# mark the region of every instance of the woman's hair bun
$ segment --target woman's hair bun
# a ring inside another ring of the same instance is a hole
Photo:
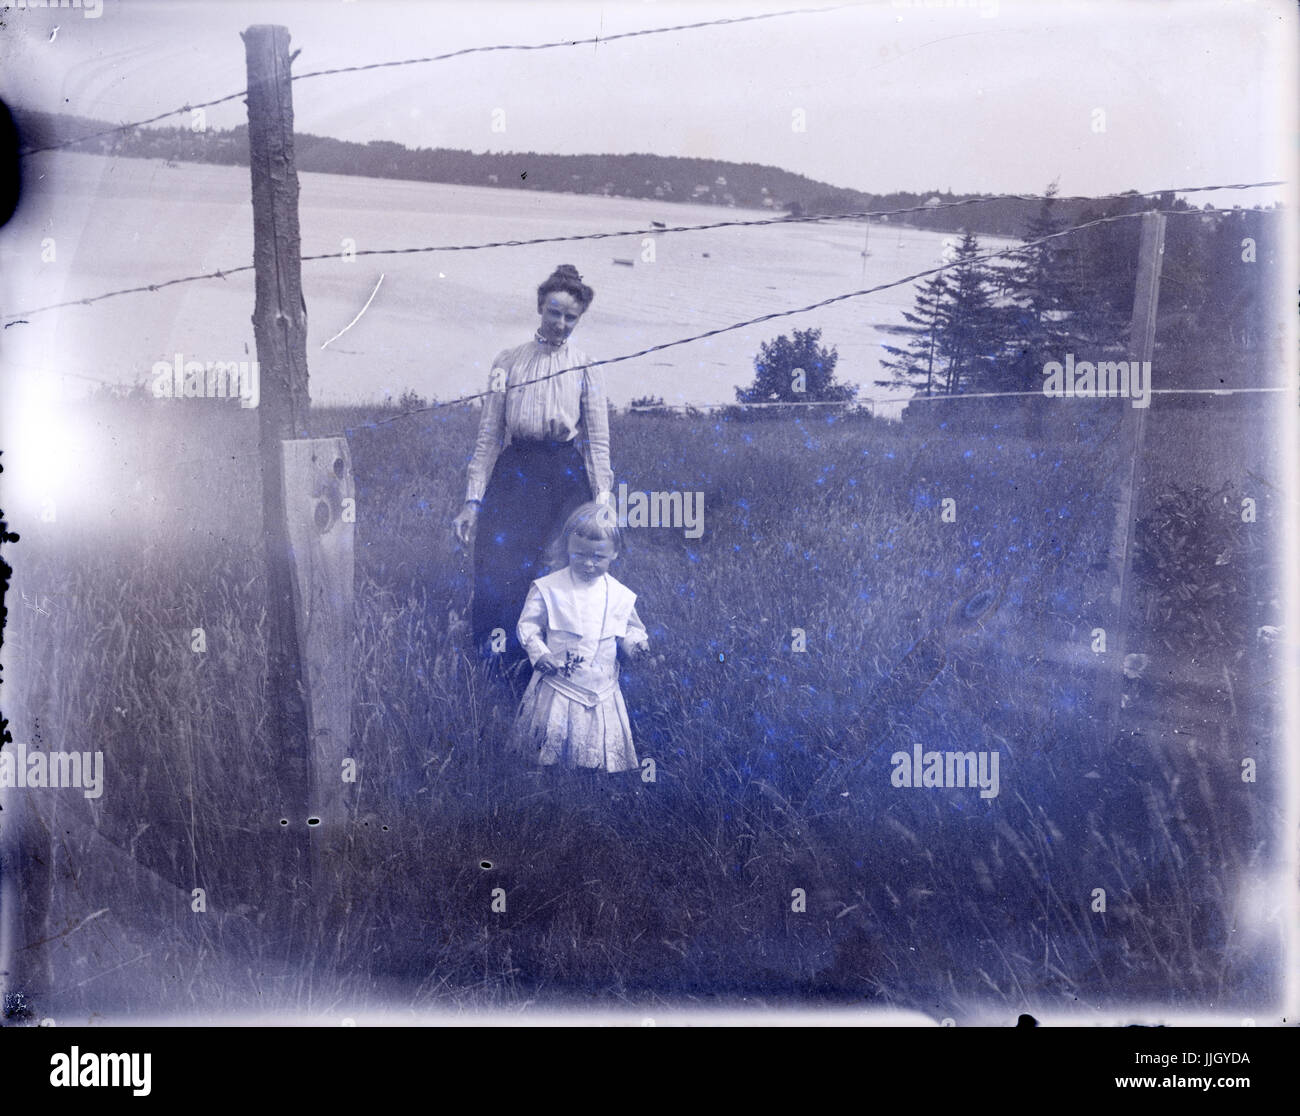
[[[541,313],[544,301],[550,292],[565,292],[575,298],[584,311],[589,307],[594,297],[594,292],[591,287],[583,283],[577,268],[571,264],[560,264],[538,289],[538,312]]]

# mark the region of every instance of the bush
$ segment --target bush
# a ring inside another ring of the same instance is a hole
[[[833,382],[833,375],[838,356],[835,347],[828,349],[820,345],[821,329],[811,329],[806,331],[794,330],[792,339],[783,335],[770,342],[764,342],[755,361],[755,380],[749,389],[736,388],[736,398],[738,403],[782,402],[800,403],[854,400],[857,387]]]
[[[429,408],[429,401],[422,396],[413,389],[407,387],[397,401],[396,406],[399,411],[408,412],[423,410]]]
[[[647,395],[633,399],[628,407],[631,411],[641,414],[648,414],[664,416],[670,416],[674,413],[672,409],[666,405],[663,397],[656,397]]]
[[[1148,591],[1148,621],[1168,650],[1202,657],[1213,648],[1226,658],[1247,646],[1247,638],[1256,609],[1251,592],[1249,570],[1259,560],[1258,547],[1248,526],[1241,520],[1241,496],[1230,482],[1213,492],[1202,486],[1187,488],[1171,483],[1168,490],[1156,499],[1154,510],[1136,523],[1134,569]]]

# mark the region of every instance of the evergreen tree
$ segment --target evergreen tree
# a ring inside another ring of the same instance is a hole
[[[1044,362],[1063,359],[1067,352],[1090,348],[1094,353],[1114,343],[1120,324],[1106,304],[1096,276],[1109,274],[1105,262],[1114,254],[1108,226],[1045,240],[1068,227],[1070,222],[1056,215],[1057,183],[1051,183],[1037,216],[1029,221],[1021,239],[1029,246],[1017,253],[1012,264],[1002,270],[1002,283],[1011,303],[1005,309],[1009,356],[998,379],[1006,390],[1035,390],[1041,385],[1041,370]],[[1083,220],[1091,219],[1096,214],[1084,213]]]
[[[934,276],[918,289],[914,310],[903,313],[907,324],[890,328],[893,333],[911,335],[907,347],[883,346],[893,359],[882,360],[882,367],[894,372],[894,379],[877,381],[882,386],[901,383],[922,388],[925,394],[952,394],[971,389],[987,390],[996,380],[997,362],[1002,351],[1002,320],[992,302],[992,274],[984,261],[978,259],[981,253],[977,238],[967,231],[954,251],[950,269]]]
[[[892,379],[877,380],[877,386],[914,386],[928,396],[934,393],[941,362],[938,343],[944,324],[948,290],[947,272],[939,272],[918,289],[914,309],[902,313],[907,324],[886,327],[886,333],[911,336],[906,347],[883,345],[884,350],[894,359],[881,359],[881,367],[894,373]]]
[[[755,380],[748,389],[735,388],[738,403],[852,401],[858,392],[855,386],[836,383],[832,376],[839,356],[834,346],[828,349],[820,345],[821,329],[811,329],[802,331],[795,329],[792,338],[782,335],[770,342],[763,342],[755,362]]]
[[[1068,344],[1068,334],[1061,319],[1070,294],[1061,283],[1057,263],[1062,237],[1022,249],[1005,270],[1005,285],[1011,301],[1007,316],[1010,356],[1005,365],[1005,389],[1010,390],[1033,390],[1041,381],[1040,371],[1045,361],[1063,359]],[[1022,237],[1024,243],[1039,240],[1062,230],[1066,222],[1054,216],[1053,206],[1058,184],[1054,182],[1048,187],[1038,215],[1030,220]]]
[[[949,295],[945,313],[945,328],[941,334],[939,348],[947,363],[945,389],[948,394],[995,389],[1000,355],[1003,349],[1001,321],[992,304],[991,288],[992,278],[988,265],[978,258],[981,252],[977,237],[967,230],[958,246],[948,287]]]

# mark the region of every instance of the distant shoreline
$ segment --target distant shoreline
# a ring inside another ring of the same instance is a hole
[[[380,180],[470,186],[663,203],[704,205],[721,210],[755,210],[772,215],[838,214],[918,208],[917,213],[895,223],[926,231],[956,233],[968,228],[979,236],[1018,236],[1038,210],[1038,201],[980,193],[952,193],[951,189],[895,190],[881,193],[833,185],[775,166],[716,159],[639,153],[566,155],[530,152],[481,152],[444,148],[413,148],[387,141],[356,142],[299,131],[294,138],[298,173],[330,173]],[[198,132],[178,127],[122,128],[104,120],[12,107],[26,148],[65,144],[68,152],[161,160],[165,164],[248,165],[247,126]],[[1076,219],[1088,203],[1061,201],[1057,206],[1061,217]],[[992,198],[975,207],[946,208],[953,203]],[[512,186],[512,180],[526,172],[528,186]]]

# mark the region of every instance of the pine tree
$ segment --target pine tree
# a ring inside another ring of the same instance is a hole
[[[986,263],[978,258],[981,252],[977,237],[967,230],[956,250],[954,265],[950,273],[948,305],[945,310],[946,326],[940,338],[940,350],[947,361],[945,389],[948,394],[956,394],[968,389],[987,390],[996,388],[999,358],[1003,349],[1001,321],[992,304],[990,271]]]
[[[1094,276],[1107,274],[1096,256],[1108,246],[1107,225],[1066,236],[1053,236],[1067,228],[1069,222],[1055,215],[1056,182],[1051,183],[1037,216],[1030,220],[1021,238],[1027,245],[1002,272],[1002,284],[1011,302],[1005,310],[1010,355],[1003,365],[1002,385],[1009,390],[1036,390],[1041,384],[1041,368],[1046,361],[1063,360],[1066,352],[1090,349],[1096,353],[1114,342],[1119,324],[1104,302],[1102,289]],[[1095,215],[1086,212],[1084,220]]]
[[[1039,373],[1045,361],[1064,359],[1068,335],[1061,321],[1068,294],[1061,284],[1057,262],[1061,237],[1022,249],[1005,270],[1005,285],[1011,300],[1008,316],[1010,357],[1006,364],[1006,388],[1013,390],[1033,390],[1041,380]],[[1029,221],[1021,240],[1028,243],[1050,236],[1066,227],[1066,222],[1053,216],[1053,205],[1058,186],[1054,181],[1048,188],[1038,215]]]
[[[885,327],[887,332],[912,337],[906,347],[882,346],[893,359],[881,359],[881,367],[893,372],[893,378],[875,381],[879,387],[901,385],[922,388],[925,395],[933,395],[940,364],[938,343],[945,321],[944,309],[948,294],[947,272],[939,272],[918,289],[914,309],[902,312],[907,325]]]
[[[978,239],[967,231],[953,253],[949,270],[937,274],[918,289],[914,310],[903,312],[907,325],[891,327],[890,332],[912,336],[907,347],[883,346],[894,359],[881,361],[882,367],[894,371],[894,379],[877,381],[882,386],[901,383],[924,389],[924,394],[952,394],[973,388],[977,390],[988,388],[995,378],[997,363],[1003,347],[1001,317],[992,304],[991,272],[981,259]]]

